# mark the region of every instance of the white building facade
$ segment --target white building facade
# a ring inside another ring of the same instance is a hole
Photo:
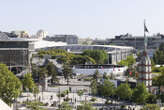
[[[80,67],[76,66],[72,68],[73,72],[77,74],[78,75],[82,74],[87,75],[91,75],[95,73],[95,71],[97,71],[101,74],[104,75],[102,74],[107,73],[107,75],[111,76],[112,75],[116,76],[120,76],[124,74],[124,73],[127,69],[127,67],[122,66],[118,66],[118,67],[115,65],[116,66],[108,65],[103,66],[105,65],[100,66],[102,65],[84,65],[86,66],[82,66]]]

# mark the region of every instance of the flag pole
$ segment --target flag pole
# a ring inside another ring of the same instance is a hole
[[[144,20],[144,50],[146,53],[146,38],[145,25],[145,18]]]
[[[144,46],[145,56],[147,53],[147,41],[148,43],[147,39],[148,40],[146,36],[146,32],[149,32],[146,26],[146,20],[144,18]]]

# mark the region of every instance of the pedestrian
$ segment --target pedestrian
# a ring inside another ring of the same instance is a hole
[[[41,98],[39,95],[39,103],[41,99]]]
[[[76,97],[75,99],[75,104],[76,102]]]
[[[53,100],[53,95],[51,95],[50,100]]]

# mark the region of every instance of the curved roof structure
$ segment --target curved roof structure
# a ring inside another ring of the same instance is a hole
[[[50,48],[46,48],[49,49],[54,48],[59,49],[63,49],[73,53],[80,53],[84,51],[85,50],[104,50],[108,53],[113,53],[113,52],[121,50],[122,51],[131,51],[135,49],[133,47],[121,46],[107,45],[86,45],[72,44],[74,45],[69,45],[59,46],[55,46]]]
[[[34,43],[34,48],[37,49],[45,48],[50,47],[59,46],[63,46],[68,45],[66,43],[62,42],[46,41],[47,40],[39,40],[35,42]]]
[[[20,42],[26,41],[29,42],[33,42],[34,46],[34,49],[47,48],[47,47],[62,46],[66,45],[68,44],[63,42],[59,42],[49,41],[33,37],[29,38],[26,38],[12,37],[9,32],[9,35],[4,32],[0,32],[0,41],[7,42],[15,42],[13,41]]]

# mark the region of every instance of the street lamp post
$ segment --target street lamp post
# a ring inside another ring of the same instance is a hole
[[[59,88],[59,110],[61,110],[61,106],[60,101],[61,103],[61,98],[60,87]]]

